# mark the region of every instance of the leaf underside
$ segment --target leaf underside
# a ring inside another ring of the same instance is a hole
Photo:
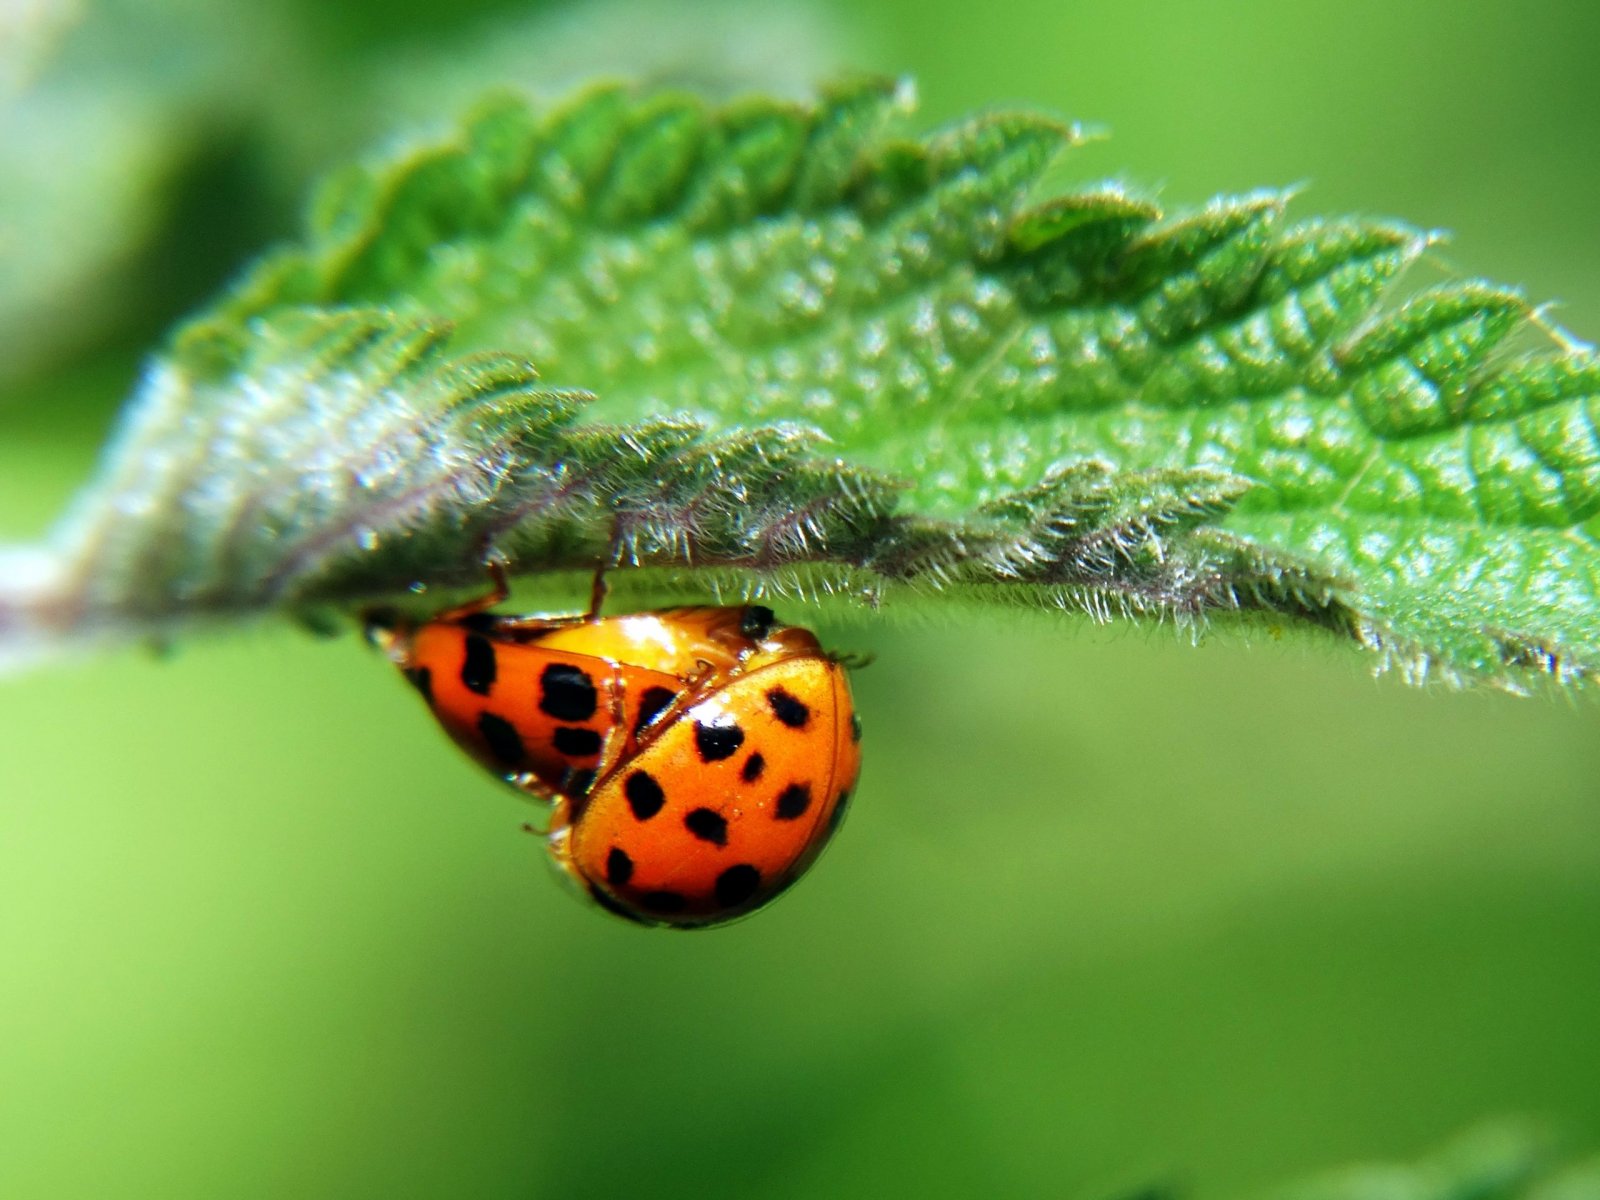
[[[511,97],[490,99],[453,134],[348,170],[321,189],[300,242],[272,251],[152,362],[97,482],[59,531],[59,577],[26,609],[0,610],[0,629],[163,628],[192,615],[352,605],[425,585],[473,586],[489,553],[526,575],[614,566],[664,568],[663,587],[853,595],[870,603],[929,602],[937,595],[1188,622],[1234,611],[1319,627],[1362,644],[1408,675],[1524,687],[1600,677],[1600,359],[1547,335],[1518,293],[1472,280],[1401,292],[1397,282],[1432,239],[1394,221],[1289,218],[1284,191],[1249,192],[1171,215],[1115,184],[1039,199],[1039,179],[1080,134],[1038,114],[984,114],[916,139],[901,132],[907,91],[871,82],[838,87],[809,107],[756,98],[717,109],[691,97],[597,87],[548,112]]]

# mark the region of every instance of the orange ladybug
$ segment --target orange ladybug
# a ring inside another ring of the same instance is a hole
[[[576,618],[488,613],[508,595],[504,574],[495,568],[492,594],[418,624],[385,610],[367,614],[367,631],[417,688],[446,732],[477,761],[524,792],[553,805],[547,844],[554,863],[585,894],[616,915],[650,926],[704,928],[745,916],[777,897],[811,865],[841,822],[858,776],[860,731],[845,670],[806,629],[778,624],[770,609],[758,605],[681,608],[606,617],[597,615],[600,584],[590,614]]]

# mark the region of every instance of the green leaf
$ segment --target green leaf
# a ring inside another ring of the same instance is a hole
[[[60,543],[87,595],[76,620],[147,627],[191,614],[349,603],[426,583],[470,584],[485,553],[502,553],[523,573],[590,570],[600,562],[665,569],[656,590],[797,589],[927,606],[939,595],[1189,621],[1242,611],[1337,632],[1417,679],[1581,682],[1600,675],[1599,363],[1591,352],[1538,340],[1534,312],[1518,294],[1471,280],[1401,295],[1397,281],[1433,239],[1403,224],[1357,218],[1289,220],[1286,192],[1256,191],[1171,215],[1115,184],[1037,197],[1041,177],[1082,134],[1036,113],[986,113],[917,139],[905,136],[906,89],[869,82],[837,87],[811,107],[755,98],[716,109],[688,96],[594,88],[547,112],[506,96],[487,101],[448,139],[407,147],[339,174],[316,197],[303,238],[266,256],[153,366],[103,478]],[[390,471],[373,490],[340,484],[376,462]]]
[[[1361,1162],[1256,1192],[1257,1200],[1600,1200],[1600,1158],[1577,1156],[1551,1128],[1525,1119],[1504,1117],[1480,1122],[1408,1162]],[[1168,1182],[1154,1181],[1112,1194],[1118,1200],[1184,1200],[1191,1189]]]
[[[1501,1119],[1469,1129],[1412,1163],[1356,1165],[1272,1191],[1273,1200],[1558,1200],[1593,1200],[1600,1195],[1600,1160],[1574,1161],[1550,1132],[1527,1122]]]

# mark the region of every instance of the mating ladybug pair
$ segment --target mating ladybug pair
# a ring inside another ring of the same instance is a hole
[[[613,913],[648,926],[708,927],[744,916],[777,897],[813,863],[844,816],[858,774],[860,731],[845,670],[805,628],[781,625],[764,606],[701,607],[599,617],[600,584],[589,614],[575,617],[500,615],[487,611],[508,595],[503,572],[495,568],[493,593],[417,624],[386,610],[367,614],[367,632],[417,688],[446,732],[477,761],[524,792],[551,805],[548,847],[555,864],[582,892]]]

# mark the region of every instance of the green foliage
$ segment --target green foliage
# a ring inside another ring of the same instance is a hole
[[[268,255],[152,365],[100,482],[59,542],[75,623],[158,627],[193,613],[351,603],[426,583],[471,584],[489,552],[525,573],[586,570],[601,562],[708,574],[699,586],[850,591],[876,601],[929,593],[1185,621],[1248,609],[1338,632],[1418,677],[1580,683],[1600,674],[1600,562],[1593,542],[1600,501],[1600,360],[1578,348],[1512,349],[1535,315],[1516,293],[1473,281],[1397,296],[1395,283],[1431,238],[1392,221],[1287,218],[1287,193],[1252,192],[1172,215],[1114,185],[1038,200],[1040,177],[1081,133],[1033,113],[980,115],[913,141],[898,131],[906,90],[868,82],[833,89],[812,107],[753,98],[717,109],[685,96],[595,88],[546,113],[510,97],[488,101],[455,134],[347,170],[322,188],[301,239]]]
[[[1548,1135],[1523,1123],[1505,1121],[1484,1125],[1468,1131],[1412,1164],[1354,1165],[1274,1192],[1278,1200],[1547,1200],[1591,1200],[1600,1194],[1600,1160],[1573,1162]]]
[[[1593,1200],[1600,1195],[1600,1159],[1573,1159],[1547,1131],[1525,1121],[1502,1119],[1472,1127],[1410,1163],[1356,1163],[1267,1189],[1262,1195],[1269,1200]],[[1184,1200],[1185,1188],[1156,1184],[1118,1195],[1115,1200]]]

